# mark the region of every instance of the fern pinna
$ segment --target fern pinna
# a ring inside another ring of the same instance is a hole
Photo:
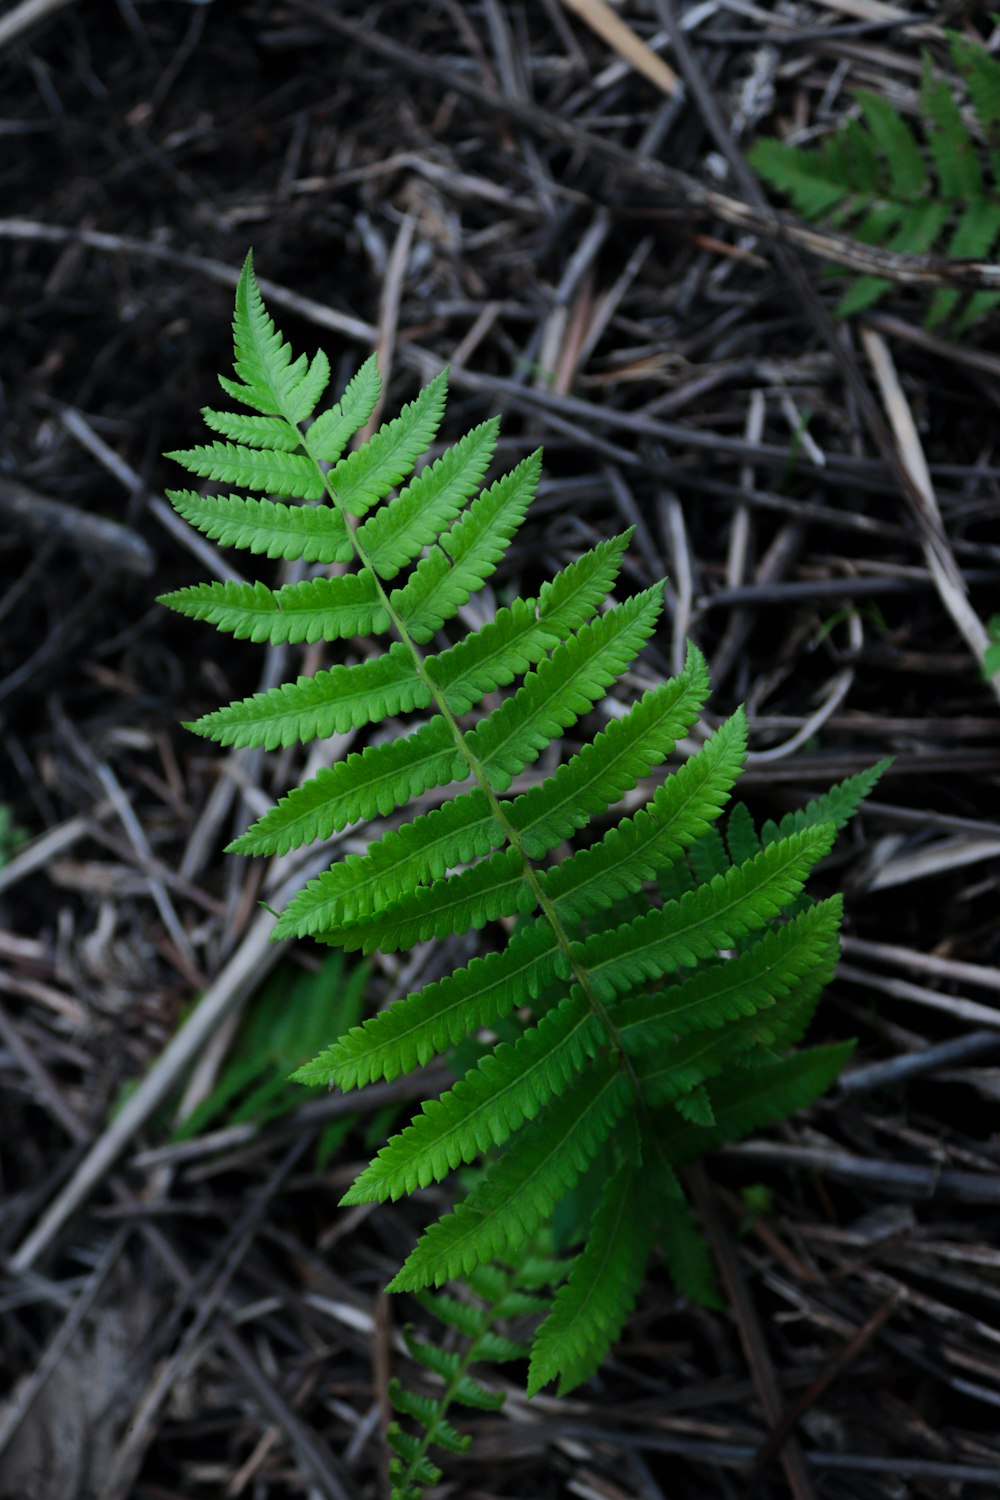
[[[919,109],[927,148],[897,108],[877,93],[857,91],[859,115],[812,150],[766,138],[758,141],[748,155],[753,166],[773,187],[788,195],[804,218],[824,221],[866,243],[913,255],[936,253],[955,258],[984,260],[995,254],[1000,238],[1000,65],[983,46],[956,33],[948,33],[951,59],[968,99],[966,105],[924,54]],[[886,278],[868,274],[855,280],[838,305],[840,315],[858,312],[880,299],[893,284]],[[955,326],[959,333],[1000,302],[1000,294],[983,290],[965,298]],[[956,312],[962,293],[942,287],[934,292],[926,319],[927,327],[934,327]]]
[[[366,852],[342,858],[302,889],[276,923],[276,938],[309,936],[342,949],[389,952],[487,927],[486,951],[349,1030],[296,1076],[349,1090],[414,1069],[464,1042],[464,1076],[388,1141],[345,1196],[347,1204],[399,1198],[485,1156],[470,1191],[425,1232],[389,1287],[420,1294],[458,1278],[481,1291],[507,1277],[491,1305],[524,1310],[523,1262],[559,1207],[568,1247],[527,1357],[529,1393],[554,1380],[567,1391],[592,1374],[629,1314],[655,1241],[684,1292],[712,1301],[712,1275],[675,1171],[712,1147],[807,1104],[834,1079],[850,1049],[842,1044],[784,1055],[801,1037],[838,956],[839,897],[812,903],[803,892],[808,875],[879,774],[880,766],[759,832],[738,805],[722,838],[715,826],[744,764],[747,723],[738,710],[631,815],[593,826],[662,764],[696,722],[710,689],[704,659],[692,644],[680,676],[654,687],[517,796],[511,782],[601,702],[658,627],[662,585],[611,601],[629,534],[602,541],[539,588],[463,633],[455,618],[504,558],[540,477],[538,452],[483,488],[498,425],[485,421],[416,472],[444,417],[445,372],[353,452],[344,451],[377,407],[380,377],[369,358],[335,404],[314,415],[330,376],[326,356],[294,357],[264,308],[249,256],[237,289],[234,379],[220,383],[249,413],[204,412],[215,441],[171,456],[199,477],[259,494],[172,492],[179,514],[220,544],[335,568],[274,590],[262,583],[208,582],[165,595],[163,603],[238,637],[279,643],[393,636],[384,648],[339,647],[336,664],[211,712],[188,727],[224,745],[275,749],[390,720],[393,729],[295,788],[230,847],[246,855],[276,855],[329,837],[353,822],[383,820],[433,788],[456,788],[442,806],[373,828]],[[398,1404],[425,1427],[424,1439],[395,1428],[399,1497],[431,1481],[428,1441],[456,1445],[441,1403],[397,1393]],[[450,1353],[435,1366],[457,1400],[466,1374]],[[501,1347],[468,1312],[463,1330],[489,1358]]]

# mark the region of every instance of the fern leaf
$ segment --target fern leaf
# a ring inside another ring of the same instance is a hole
[[[374,353],[364,363],[349,382],[340,400],[332,407],[318,416],[308,430],[308,447],[313,456],[321,461],[334,463],[339,459],[350,438],[366,425],[375,410],[381,391],[381,381]]]
[[[245,488],[305,500],[318,500],[324,493],[322,475],[310,458],[303,454],[274,450],[260,450],[228,442],[217,441],[185,450],[176,450],[165,455],[200,477]]]
[[[344,933],[349,946],[411,946],[421,931],[442,933],[453,929],[441,915],[447,910],[463,923],[466,900],[475,901],[469,921],[478,926],[508,911],[530,909],[520,886],[510,903],[485,905],[477,898],[494,889],[494,871],[475,868],[448,889],[436,889],[431,900],[425,888],[412,889],[419,880],[433,878],[449,867],[490,850],[503,837],[499,823],[486,815],[481,796],[454,805],[387,836],[364,857],[351,857],[313,880],[296,896],[279,923],[277,935],[330,933],[411,887],[410,901],[399,911],[389,911],[377,928]],[[624,615],[614,610],[599,618],[585,641],[586,651],[559,648],[545,666],[551,668],[540,685],[533,679],[498,712],[505,715],[506,735],[482,746],[495,715],[467,738],[467,744],[494,781],[510,777],[539,752],[539,725],[548,726],[554,715],[571,724],[583,694],[596,696],[609,673],[616,670],[624,652],[634,651],[650,627],[651,611],[623,606]],[[520,860],[501,856],[501,885],[520,878]],[[503,778],[494,773],[496,751],[502,755]],[[571,659],[562,671],[563,653]]]
[[[507,814],[528,856],[535,860],[616,800],[668,754],[696,717],[707,691],[707,677],[702,656],[692,646],[684,675],[647,693],[623,719],[615,721],[543,783],[506,805]],[[351,857],[354,874],[341,885],[352,900],[329,914],[330,928],[355,919],[427,881],[440,878],[448,868],[488,853],[503,841],[503,833],[480,792],[454,798],[446,807],[417,818],[369,846],[363,867],[359,857]],[[340,812],[336,822],[320,816],[328,792],[345,779],[341,766],[320,773],[316,781],[292,793],[229,849],[244,853],[282,853],[291,847],[327,836],[355,818],[369,818],[419,794],[430,785],[423,751],[413,744],[414,756],[421,775],[403,788],[397,800],[370,801],[351,814]],[[442,720],[427,753],[443,779],[450,779],[449,738]],[[370,869],[368,898],[360,896],[360,869]],[[322,877],[328,899],[335,896],[335,883]],[[330,816],[345,794],[340,790],[331,800]]]
[[[847,1063],[855,1047],[853,1041],[832,1046],[812,1048],[744,1073],[736,1072],[726,1078],[724,1087],[718,1083],[709,1085],[717,1124],[709,1128],[693,1126],[679,1120],[675,1127],[665,1126],[660,1136],[661,1145],[668,1159],[678,1166],[693,1161],[728,1141],[734,1140],[803,1109],[828,1089]]]
[[[710,689],[703,655],[690,644],[684,670],[680,676],[647,692],[621,719],[614,720],[540,785],[515,799],[508,811],[526,854],[536,860],[632,790],[645,775],[674,751],[676,743],[696,721]]]
[[[354,551],[343,515],[330,507],[291,506],[266,500],[236,496],[201,496],[192,491],[167,490],[166,495],[177,512],[194,527],[222,545],[237,547],[270,557],[328,564],[352,560]]]
[[[247,254],[237,289],[233,328],[236,372],[243,384],[220,377],[220,384],[228,394],[259,412],[281,416],[292,424],[307,420],[329,381],[329,362],[320,350],[310,363],[304,355],[293,360],[292,351],[265,310],[253,268],[252,252]]]
[[[253,448],[293,452],[300,446],[300,436],[297,430],[286,422],[283,418],[223,412],[206,407],[202,409],[202,417],[209,428],[236,443]]]
[[[686,1016],[685,1035],[673,1036],[666,1022],[622,1033],[622,1040],[633,1057],[643,1096],[652,1108],[670,1102],[680,1107],[685,1097],[700,1090],[703,1102],[700,1111],[681,1111],[697,1124],[715,1124],[713,1100],[700,1087],[732,1064],[742,1065],[749,1057],[755,1066],[761,1050],[788,1046],[798,1028],[798,1013],[803,998],[795,993],[801,984],[822,988],[832,976],[838,960],[837,924],[840,916],[838,904],[825,922],[803,924],[790,943],[781,941],[784,928],[765,937],[764,977],[756,976],[738,993],[742,1012],[721,1024],[712,1004],[718,997],[709,992],[709,1022],[696,997]],[[667,1011],[685,985],[679,985],[666,998]],[[745,956],[720,965],[723,974],[733,965],[743,965]],[[722,1028],[713,1033],[695,1028],[713,1024]],[[791,1013],[789,1026],[784,1023],[786,1004]],[[680,999],[677,1006],[682,1017],[687,1009]],[[719,968],[696,979],[719,973]]]
[[[564,640],[595,613],[609,595],[620,570],[622,558],[635,529],[631,528],[598,544],[544,583],[539,591],[538,606],[539,616]]]
[[[738,864],[748,861],[758,854],[762,846],[749,812],[744,803],[735,803],[729,815],[726,830],[726,839],[731,863]]]
[[[391,622],[378,598],[374,576],[367,569],[340,577],[308,579],[273,591],[262,583],[208,582],[160,596],[157,601],[191,618],[208,621],[218,629],[242,639],[274,644],[325,641],[386,632]]]
[[[766,847],[791,834],[829,822],[839,831],[850,821],[893,761],[887,757],[871,767],[836,784],[820,797],[812,800],[804,807],[788,813],[777,823],[771,820],[766,821],[761,828],[761,844]]]
[[[506,791],[513,776],[535,759],[548,744],[594,704],[634,658],[644,641],[651,635],[662,606],[662,586],[655,586],[580,628],[579,633],[559,647],[528,676],[519,691],[466,737],[471,754],[481,763],[486,778],[496,790]]]
[[[530,1397],[558,1377],[560,1397],[590,1378],[619,1334],[636,1300],[656,1230],[656,1216],[651,1210],[648,1175],[629,1163],[608,1180],[592,1222],[585,1249],[574,1259],[566,1282],[556,1294],[552,1310],[534,1339],[526,1393]]]
[[[390,580],[419,555],[457,515],[484,477],[495,447],[499,430],[499,419],[491,419],[472,430],[429,465],[390,501],[367,518],[357,532],[358,545],[369,566],[383,579]]]
[[[574,921],[637,890],[717,816],[740,769],[745,747],[745,724],[740,711],[664,785],[647,808],[626,819],[589,847],[540,875],[539,883],[561,921]],[[289,922],[280,932],[299,932],[316,913],[317,932],[327,925],[318,918],[330,916],[339,928],[335,939],[349,951],[393,951],[471,927],[480,928],[499,917],[532,912],[536,900],[517,849],[505,849],[458,874],[409,891],[364,918],[343,925],[346,912],[365,898],[374,907],[380,886],[375,871],[367,872],[366,889],[356,891],[347,860],[314,880],[288,910]],[[410,867],[419,866],[419,843],[413,842]]]
[[[708,884],[715,876],[724,874],[730,867],[730,862],[723,839],[717,829],[711,828],[690,848],[689,859],[697,884]]]
[[[543,658],[561,639],[560,631],[576,629],[593,613],[595,593],[600,599],[614,581],[627,535],[601,544],[558,575],[548,596],[550,612],[542,616],[531,601],[518,600],[454,647],[428,660],[453,712],[466,712],[486,693],[505,684]],[[366,756],[379,749],[378,762],[368,760],[373,776],[359,775],[357,811],[349,811],[351,779],[345,782],[325,771],[285,799],[230,848],[242,853],[283,852],[304,842],[326,837],[352,821],[386,812],[433,786],[468,775],[468,763],[447,758],[445,747],[453,742],[445,720],[434,720],[410,739],[406,753],[398,756],[388,747],[369,747]],[[253,707],[282,716],[301,705],[301,699],[287,695]],[[285,729],[295,741],[295,720]],[[392,791],[396,771],[400,778],[396,796]],[[353,755],[348,764],[358,767]]]
[[[280,852],[330,835],[353,820],[386,813],[425,790],[468,775],[468,763],[448,758],[447,747],[454,744],[446,721],[436,719],[405,741],[406,753],[388,746],[368,747],[364,774],[355,755],[349,758],[350,774],[345,781],[339,767],[324,771],[284,800],[230,848],[240,853],[261,854]],[[453,711],[466,713],[482,695],[509,681],[545,656],[562,639],[561,633],[583,625],[615,580],[627,534],[598,545],[554,579],[547,595],[547,614],[530,601],[517,600],[484,626],[447,651],[428,659]],[[356,810],[351,812],[351,786],[358,786]],[[279,712],[287,706],[287,699],[278,701]]]
[[[810,907],[783,926],[770,930],[740,955],[657,993],[636,995],[622,1002],[615,1010],[615,1023],[626,1050],[652,1069],[669,1066],[671,1044],[695,1031],[719,1028],[772,1004],[776,997],[789,994],[807,975],[823,972],[825,984],[836,964],[842,901],[838,895]]]
[[[541,453],[540,449],[480,495],[413,572],[406,585],[393,591],[389,600],[412,638],[421,643],[430,640],[446,619],[451,619],[491,574],[506,551],[533,498],[540,471]]]
[[[411,1355],[419,1363],[440,1377],[448,1385],[450,1399],[473,1408],[491,1411],[499,1410],[505,1400],[504,1393],[488,1391],[477,1381],[468,1375],[460,1373],[463,1361],[457,1352],[444,1350],[425,1342],[419,1341],[408,1331],[404,1329],[404,1340]]]
[[[847,196],[848,188],[846,182],[829,178],[824,160],[816,152],[807,152],[772,139],[763,138],[757,141],[748,153],[748,159],[755,170],[774,187],[787,194],[803,217],[811,220],[820,217],[840,203]]]
[[[310,1084],[336,1083],[344,1091],[383,1078],[388,1081],[427,1062],[477,1028],[490,1025],[530,998],[536,998],[554,975],[557,948],[550,928],[538,925],[513,936],[505,949],[472,959],[470,963],[401,1000],[351,1030],[293,1076],[300,1082]]]
[[[985,143],[994,185],[1000,178],[1000,67],[982,45],[948,32],[952,63],[963,79],[971,102],[972,129],[951,80],[937,74],[930,56],[925,53],[920,98],[922,140],[887,99],[863,90],[857,95],[862,119],[850,121],[815,150],[807,151],[774,141],[759,141],[750,154],[751,163],[808,218],[820,219],[866,243],[914,256],[935,252],[957,259],[985,259],[995,250],[1000,233],[1000,216],[993,191],[985,183],[978,135]],[[931,300],[926,326],[935,327],[965,303],[958,327],[963,328],[1000,301],[996,294],[985,292],[966,299],[955,289],[938,289]],[[837,307],[840,317],[860,311],[876,303],[893,284],[887,278],[868,275],[855,280]]]
[[[969,200],[947,244],[947,254],[953,258],[984,259],[990,255],[1000,235],[1000,204],[991,198],[981,196]],[[961,296],[958,290],[939,288],[933,296],[926,322],[928,329],[937,326],[953,312]]]
[[[349,947],[356,948],[370,936],[360,928],[376,909],[386,906],[395,917],[395,904],[404,894],[415,897],[422,881],[436,878],[452,865],[484,854],[504,841],[504,830],[493,815],[485,793],[480,788],[389,833],[369,847],[365,855],[351,855],[309,882],[297,895],[279,921],[277,936],[323,932],[331,942],[350,937]],[[413,946],[405,939],[395,946]],[[351,935],[340,931],[352,925]]]
[[[631,1089],[625,1076],[605,1060],[595,1063],[519,1135],[502,1158],[495,1163],[467,1197],[452,1212],[430,1226],[391,1283],[388,1291],[413,1290],[460,1277],[481,1262],[515,1252],[551,1214],[557,1200],[572,1186],[616,1124],[628,1104]]]
[[[917,139],[899,112],[883,97],[868,91],[858,91],[858,100],[874,141],[885,160],[893,193],[904,200],[914,199],[924,192],[927,185],[927,170]]]
[[[398,1380],[394,1379],[389,1382],[389,1397],[393,1409],[420,1422],[423,1427],[432,1430],[434,1444],[452,1453],[462,1453],[468,1450],[472,1438],[466,1434],[461,1434],[444,1419],[440,1402],[422,1394],[408,1390]]]
[[[438,715],[409,736],[369,746],[331,767],[321,769],[316,776],[294,789],[228,848],[228,852],[255,855],[282,854],[294,848],[322,841],[352,822],[382,816],[429,789],[468,776],[468,764],[458,756],[448,721]]]
[[[717,818],[742,767],[746,744],[746,724],[744,712],[739,709],[700,750],[663,783],[647,806],[618,824],[587,849],[579,851],[543,876],[543,887],[563,920],[580,918],[641,887],[643,881],[654,878],[660,868],[675,858]]]
[[[489,1316],[486,1307],[466,1301],[461,1301],[442,1293],[421,1292],[416,1294],[416,1300],[428,1311],[447,1326],[456,1330],[464,1337],[471,1341],[477,1340],[488,1327]]]
[[[423,1444],[421,1439],[403,1430],[398,1423],[391,1423],[387,1431],[387,1440],[392,1451],[396,1456],[390,1463],[390,1476],[392,1484],[391,1500],[418,1500],[423,1488],[435,1485],[443,1478],[443,1471],[421,1451]]]
[[[466,714],[484,694],[510,682],[541,660],[570,634],[590,619],[609,591],[619,571],[626,538],[621,535],[598,545],[555,576],[548,595],[543,587],[538,601],[517,599],[497,611],[496,617],[447,651],[426,660],[435,680],[445,689],[449,706],[455,714]]]
[[[922,87],[922,104],[930,120],[929,143],[937,171],[942,194],[947,198],[963,200],[979,195],[982,191],[982,175],[973,142],[964,124],[958,104],[948,83],[944,78],[935,76],[930,58],[925,54]]]
[[[654,911],[610,933],[600,933],[571,947],[575,958],[590,971],[591,980],[600,996],[607,999],[637,984],[714,957],[716,953],[775,918],[801,890],[809,871],[831,848],[835,830],[829,825],[819,825],[766,848],[748,864],[737,866],[658,911]]]
[[[429,706],[431,690],[414,675],[410,650],[398,641],[385,653],[352,666],[337,666],[234,702],[185,726],[193,732],[227,745],[273,749],[328,736],[404,711]]]
[[[392,1137],[341,1200],[343,1205],[401,1197],[442,1178],[459,1165],[504,1142],[551,1099],[559,1094],[594,1054],[602,1038],[602,1027],[579,991],[542,1017],[537,1026],[529,1028],[514,1045],[500,1044],[439,1100],[428,1101],[404,1132]]]
[[[356,517],[362,517],[395,486],[409,474],[435,437],[443,415],[447,386],[447,371],[443,370],[413,400],[404,406],[399,416],[384,424],[364,446],[340,459],[326,476],[327,489],[344,509]],[[314,449],[311,429],[305,436],[304,444],[315,457],[321,456]]]
[[[959,33],[948,31],[952,57],[963,79],[974,109],[977,124],[987,145],[994,182],[1000,181],[1000,64],[982,45],[971,42]]]
[[[660,1219],[659,1238],[666,1266],[675,1285],[689,1300],[699,1305],[719,1310],[724,1306],[718,1287],[708,1248],[694,1221],[690,1207],[684,1199],[673,1199]]]

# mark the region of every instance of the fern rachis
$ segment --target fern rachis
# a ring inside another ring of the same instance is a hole
[[[512,780],[599,703],[653,634],[663,604],[660,585],[616,602],[612,598],[628,534],[598,544],[540,588],[450,644],[441,631],[501,563],[538,483],[537,453],[483,488],[498,429],[487,421],[415,473],[444,416],[446,374],[437,377],[364,445],[343,453],[378,401],[378,370],[367,360],[335,406],[313,417],[330,372],[324,355],[295,358],[263,308],[249,256],[236,294],[236,380],[221,385],[252,414],[204,412],[217,441],[173,455],[196,474],[261,492],[256,496],[171,494],[180,514],[218,541],[254,552],[354,569],[289,585],[197,585],[163,597],[174,609],[242,638],[287,643],[381,636],[373,656],[334,664],[205,715],[188,727],[223,744],[277,748],[413,711],[427,717],[395,739],[367,745],[291,792],[230,847],[244,854],[282,854],[363,820],[388,817],[431,788],[453,789],[441,807],[398,820],[307,885],[276,922],[275,937],[312,937],[343,950],[388,951],[517,918],[517,926],[485,952],[351,1029],[295,1075],[302,1081],[353,1088],[412,1069],[493,1027],[501,1031],[449,1090],[391,1138],[345,1196],[347,1204],[401,1197],[485,1156],[467,1196],[425,1233],[390,1286],[415,1292],[460,1277],[483,1289],[503,1261],[517,1279],[559,1202],[586,1201],[588,1181],[599,1172],[605,1186],[577,1223],[578,1251],[547,1278],[558,1290],[530,1352],[530,1389],[556,1379],[567,1390],[591,1374],[626,1319],[657,1238],[680,1285],[711,1301],[712,1279],[673,1170],[692,1153],[809,1101],[836,1075],[846,1049],[822,1047],[779,1059],[801,1036],[836,958],[840,903],[808,904],[806,878],[881,772],[879,766],[759,834],[743,808],[733,810],[725,843],[715,827],[743,767],[747,724],[739,710],[635,812],[589,834],[585,848],[563,848],[664,762],[698,717],[710,687],[703,657],[692,644],[681,674],[647,693],[526,792],[511,795]],[[397,1431],[397,1500],[411,1500],[436,1472],[425,1448],[460,1443],[443,1415],[449,1401],[473,1394],[462,1359],[416,1354],[447,1381],[443,1402],[399,1394],[400,1410],[426,1428],[423,1440]],[[500,1336],[469,1314],[474,1350],[499,1357]]]

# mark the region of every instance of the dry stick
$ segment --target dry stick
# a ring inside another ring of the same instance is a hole
[[[577,15],[634,69],[663,91],[669,97],[674,97],[680,86],[680,81],[673,69],[638,36],[604,0],[561,0],[562,4]]]
[[[997,1031],[975,1030],[948,1041],[913,1052],[906,1053],[870,1065],[857,1068],[841,1076],[837,1083],[838,1092],[848,1095],[865,1092],[936,1073],[971,1061],[1000,1049],[1000,1035]]]
[[[10,1259],[9,1268],[15,1274],[28,1270],[46,1251],[69,1218],[97,1188],[153,1112],[169,1096],[227,1015],[245,1000],[280,957],[286,945],[269,943],[273,920],[269,912],[260,913],[238,949],[208,989],[185,1025],[176,1033],[130,1098],[93,1145],[34,1229]],[[306,878],[315,874],[329,862],[326,852],[311,859],[307,868],[288,878],[274,897],[275,905],[284,906]]]
[[[633,451],[615,447],[593,434],[596,425],[688,449],[739,458],[747,458],[785,470],[788,462],[788,446],[749,443],[743,438],[647,416],[642,413],[597,405],[577,397],[559,397],[542,390],[525,391],[516,381],[451,365],[451,384],[456,388],[507,400],[510,406],[537,417],[541,411],[553,430],[567,432],[577,442],[627,465],[641,467],[644,461]],[[56,244],[77,243],[112,254],[135,255],[191,270],[225,287],[236,288],[240,271],[215,259],[185,254],[157,244],[90,230],[57,226],[21,219],[0,219],[0,239],[35,240]],[[370,349],[379,337],[377,327],[345,315],[266,278],[258,281],[270,304]],[[814,477],[826,483],[849,481],[875,491],[884,486],[883,467],[877,460],[829,453],[825,467],[816,467],[806,453],[800,457],[800,467],[808,465]],[[400,360],[428,377],[442,367],[440,355],[406,340],[398,346]],[[178,532],[194,552],[200,539],[175,515]],[[206,565],[220,577],[231,576],[220,571],[220,560],[210,561],[212,549],[204,543]],[[169,508],[154,498],[150,509],[168,525]],[[671,476],[677,486],[691,481],[681,469]],[[778,497],[763,497],[780,508]],[[669,472],[660,460],[657,473]],[[698,476],[706,487],[714,482]],[[858,524],[858,518],[849,516],[848,523]]]
[[[884,276],[903,285],[1000,290],[1000,264],[978,260],[902,254],[867,245],[843,236],[821,232],[791,215],[764,204],[737,200],[658,160],[640,157],[609,139],[599,137],[552,111],[495,93],[425,53],[417,53],[363,23],[355,22],[312,0],[297,0],[297,6],[322,24],[388,60],[394,66],[426,81],[433,81],[514,122],[560,142],[613,170],[615,191],[625,184],[641,192],[645,207],[657,201],[716,217],[738,229],[779,240],[857,273]]]
[[[0,871],[0,893],[37,871],[49,865],[56,857],[90,834],[94,824],[103,822],[114,815],[114,807],[110,799],[104,799],[86,814],[79,814],[52,828],[29,843]]]
[[[846,384],[857,403],[862,422],[889,467],[893,471],[923,535],[926,548],[931,550],[939,563],[942,577],[950,579],[953,590],[964,593],[964,586],[942,528],[939,515],[891,435],[853,355],[837,329],[830,312],[814,288],[797,256],[780,230],[775,235],[771,247],[775,261],[791,285],[820,337],[830,350]],[[726,127],[696,57],[674,15],[671,0],[654,0],[654,7],[666,29],[685,80],[701,112],[707,130],[726,159],[748,201],[761,212],[768,211],[767,201],[758,181]]]
[[[382,386],[370,419],[355,439],[355,445],[360,446],[371,438],[379,423],[395,351],[400,307],[416,222],[415,214],[411,211],[404,220],[395,239],[389,259],[381,296],[377,345],[377,364],[382,377]]]
[[[132,1413],[125,1438],[119,1446],[102,1485],[102,1500],[126,1500],[131,1493],[148,1446],[155,1435],[157,1419],[175,1384],[195,1367],[203,1353],[202,1344],[241,1263],[250,1249],[262,1219],[275,1195],[311,1141],[311,1135],[301,1135],[263,1185],[254,1195],[228,1233],[218,1253],[221,1266],[213,1282],[199,1298],[193,1317],[172,1355],[160,1365],[138,1408]]]
[[[14,41],[23,32],[52,13],[64,7],[71,0],[22,0],[24,2],[0,20],[0,48]]]
[[[747,1286],[732,1242],[719,1217],[704,1168],[699,1164],[689,1169],[686,1175],[694,1201],[715,1255],[728,1300],[735,1314],[742,1344],[766,1418],[773,1432],[780,1431],[783,1417],[783,1399],[758,1316]],[[814,1500],[814,1491],[801,1447],[795,1434],[790,1431],[783,1433],[781,1460],[791,1493],[796,1500]]]
[[[327,1500],[350,1500],[332,1457],[313,1433],[287,1404],[280,1392],[271,1384],[233,1326],[223,1317],[216,1322],[215,1337],[241,1373],[247,1386],[268,1416],[280,1425],[301,1463],[311,1474]],[[0,1009],[0,1035],[36,1085],[45,1105],[73,1141],[79,1144],[86,1142],[89,1132],[73,1111],[43,1065],[23,1042],[15,1028],[5,1022],[4,1012]],[[196,1279],[172,1244],[157,1226],[139,1221],[139,1230],[177,1286],[189,1297],[196,1284]],[[140,1213],[140,1203],[119,1177],[112,1176],[109,1185],[115,1198],[134,1213]]]
[[[943,526],[926,459],[909,404],[906,399],[888,346],[879,333],[867,328],[862,330],[862,339],[893,429],[901,457],[921,495],[926,512],[932,517],[938,531],[943,537]],[[950,550],[943,557],[940,547],[932,544],[930,536],[925,533],[923,549],[941,599],[956,625],[969,644],[977,661],[981,662],[990,643],[988,634],[968,600],[965,588]],[[995,694],[1000,700],[1000,669],[989,680]]]
[[[1000,993],[1000,969],[879,942],[861,939],[845,935],[841,940],[842,952],[865,958],[873,958],[900,967],[982,987]],[[865,806],[871,812],[871,804]]]
[[[791,1434],[795,1425],[821,1398],[829,1386],[857,1360],[903,1299],[903,1290],[897,1289],[882,1306],[878,1308],[825,1368],[816,1380],[791,1403],[757,1455],[748,1483],[743,1495],[743,1500],[752,1500],[759,1491],[766,1469]]]
[[[103,1251],[94,1269],[39,1359],[32,1373],[17,1389],[0,1417],[0,1458],[4,1453],[55,1370],[63,1360],[82,1327],[116,1263],[131,1232],[130,1226],[123,1226],[115,1234]]]
[[[997,1207],[1000,1203],[1000,1181],[995,1176],[948,1168],[927,1167],[919,1164],[859,1157],[835,1150],[812,1146],[789,1145],[762,1139],[723,1146],[720,1152],[722,1158],[737,1161],[763,1162],[784,1167],[800,1167],[848,1182],[875,1184],[882,1192],[898,1192],[910,1197],[917,1194],[926,1199],[937,1197],[948,1198],[968,1204],[979,1203]]]
[[[938,1010],[955,1019],[964,1021],[975,1027],[1000,1030],[1000,1010],[962,997],[928,989],[905,980],[882,975],[841,962],[837,970],[838,978],[857,984],[869,990],[876,990],[898,999],[908,1000],[928,1008]]]
[[[0,477],[0,515],[16,529],[22,529],[37,537],[47,538],[58,537],[76,549],[93,557],[111,571],[138,577],[147,577],[154,571],[156,560],[152,549],[144,539],[125,525],[83,510],[74,505],[41,495],[15,480]]]

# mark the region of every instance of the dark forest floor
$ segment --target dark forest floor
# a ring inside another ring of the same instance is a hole
[[[380,1435],[388,1369],[406,1367],[398,1328],[420,1310],[381,1293],[427,1211],[422,1202],[345,1212],[336,1202],[419,1082],[309,1101],[260,1126],[220,1109],[184,1140],[177,1122],[215,1090],[259,1009],[340,1004],[348,976],[307,949],[268,945],[261,907],[284,873],[220,852],[303,769],[297,753],[222,752],[182,731],[180,721],[324,661],[322,648],[261,648],[217,637],[154,604],[157,593],[257,561],[207,548],[161,498],[178,476],[160,453],[203,440],[198,412],[229,365],[232,288],[248,247],[291,342],[330,350],[340,383],[377,347],[393,412],[442,363],[453,366],[447,439],[500,411],[506,464],[543,441],[547,479],[495,586],[524,592],[600,538],[635,525],[629,587],[670,578],[666,624],[625,686],[635,691],[678,670],[688,636],[706,652],[715,686],[707,728],[745,702],[751,728],[746,797],[760,817],[775,816],[888,754],[895,762],[819,877],[847,891],[844,957],[813,1034],[859,1041],[839,1089],[806,1114],[708,1163],[713,1241],[734,1254],[739,1296],[724,1315],[691,1307],[657,1270],[602,1375],[564,1402],[510,1394],[503,1414],[475,1419],[472,1454],[449,1469],[451,1495],[649,1500],[749,1496],[753,1457],[790,1412],[795,1432],[755,1480],[758,1500],[976,1499],[1000,1489],[999,1069],[1000,714],[960,618],[989,619],[1000,601],[1000,312],[960,336],[922,330],[927,293],[907,288],[828,333],[839,285],[796,249],[805,295],[765,229],[741,229],[702,197],[745,198],[712,133],[713,111],[633,69],[561,0],[353,4],[80,0],[0,37],[0,860],[0,1398],[0,1498],[384,1496]],[[911,109],[923,47],[946,69],[938,7],[714,2],[678,8],[721,126],[739,153],[758,135],[831,128],[866,86]],[[941,519],[936,569],[912,491],[922,449]],[[176,1069],[171,1040],[198,1002],[209,1025],[194,1068]],[[627,1],[617,13],[664,60],[663,6]],[[987,7],[962,5],[945,19],[988,41]],[[360,980],[376,1006],[401,973],[385,960]],[[871,426],[893,379],[895,426]]]

